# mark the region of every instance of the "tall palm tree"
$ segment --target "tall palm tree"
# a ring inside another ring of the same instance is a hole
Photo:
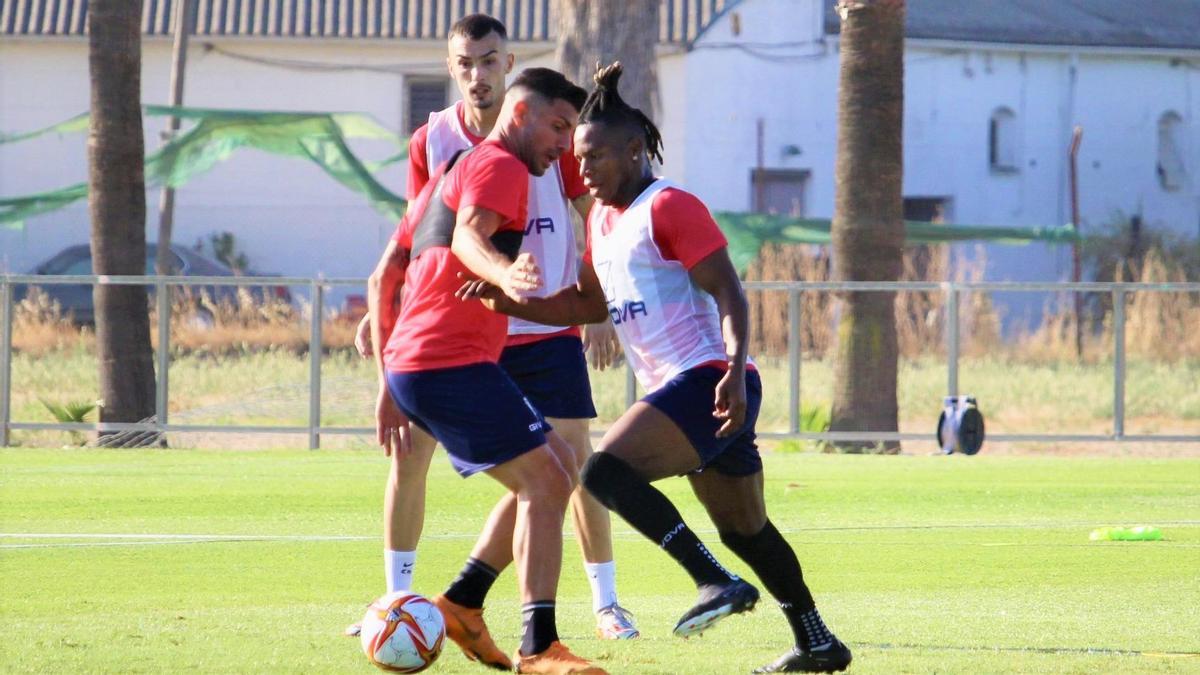
[[[658,41],[660,0],[631,0],[619,2],[609,2],[602,0],[557,0],[557,22],[558,38],[556,56],[558,67],[568,78],[587,89],[592,88],[592,78],[597,61],[606,64],[619,59],[625,67],[621,82],[621,95],[629,104],[642,110],[652,117],[657,94],[656,60],[654,50]]]
[[[832,226],[834,278],[841,281],[896,281],[901,274],[904,231],[902,216],[902,123],[905,0],[839,0],[837,7],[841,20],[837,155],[835,173],[835,208]],[[894,313],[895,294],[890,292],[841,292],[841,313],[837,336],[834,395],[831,427],[832,431],[894,431],[898,429],[897,380],[898,348]],[[875,444],[840,443],[846,450],[861,450]],[[899,443],[884,443],[887,450],[899,450]]]
[[[89,55],[91,94],[88,148],[91,243],[95,275],[144,275],[146,263],[145,221],[146,203],[143,167],[144,147],[140,97],[140,72],[141,66],[140,21],[143,3],[139,0],[92,0],[88,7]],[[152,416],[155,408],[155,382],[150,339],[147,294],[144,286],[95,285],[94,298],[102,422],[135,422]]]

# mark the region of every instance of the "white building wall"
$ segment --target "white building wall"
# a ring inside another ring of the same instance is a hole
[[[685,96],[664,97],[664,133],[679,139],[680,132],[669,127],[681,118],[688,120],[681,139],[687,153],[685,162],[672,161],[680,140],[668,145],[664,173],[703,197],[713,210],[747,211],[752,207],[751,171],[757,166],[759,119],[763,124],[763,168],[812,169],[807,199],[810,204],[830,204],[817,213],[826,212],[832,208],[832,173],[836,127],[836,71],[823,55],[828,47],[818,38],[821,3],[815,0],[748,0],[715,21],[687,55],[683,75]],[[803,55],[780,62],[762,58],[766,54]],[[782,148],[796,144],[802,151],[799,156],[784,156]],[[754,47],[780,43],[800,45],[783,49]],[[740,33],[735,36],[733,14],[737,15]],[[660,74],[665,88],[668,79]]]
[[[1170,55],[1101,50],[1083,51],[974,44],[949,44],[909,40],[906,57],[904,194],[909,197],[941,197],[949,200],[948,221],[979,225],[1054,226],[1070,221],[1067,150],[1074,124],[1085,127],[1078,171],[1083,231],[1112,221],[1116,213],[1142,213],[1147,223],[1195,236],[1200,229],[1200,144],[1197,134],[1199,72]],[[751,206],[750,172],[756,164],[756,120],[764,120],[763,166],[810,170],[806,216],[833,216],[838,64],[836,36],[823,38],[808,0],[748,0],[736,6],[742,34],[734,36],[732,12],[717,20],[687,56],[685,102],[670,97],[664,120],[687,118],[685,167],[669,162],[664,173],[683,182],[717,210],[748,210]],[[1070,270],[1067,247],[989,245],[989,279],[1062,279]],[[1188,145],[1189,184],[1174,193],[1161,189],[1155,172],[1158,118],[1169,109],[1183,117]],[[1018,140],[1016,171],[995,171],[989,166],[988,125],[992,112],[1001,105],[1015,112]],[[770,61],[728,45],[757,45],[753,51],[768,54],[767,43],[791,43]],[[781,149],[790,143],[802,148],[800,156],[786,156]]]
[[[1069,220],[1066,151],[1073,123],[1085,128],[1080,161],[1081,212],[1085,230],[1110,221],[1116,212],[1142,213],[1146,222],[1195,236],[1200,226],[1200,70],[1163,55],[951,44],[910,41],[906,59],[905,196],[947,198],[950,222],[986,225],[1057,225]],[[833,210],[838,68],[837,39],[823,36],[820,0],[746,0],[714,22],[690,51],[664,49],[659,62],[661,110],[657,113],[666,146],[663,173],[700,195],[715,210],[749,211],[752,202],[751,171],[757,164],[757,123],[763,121],[763,167],[809,170],[805,199],[807,216],[830,217]],[[178,191],[175,240],[188,245],[217,231],[231,230],[256,269],[287,274],[366,275],[393,225],[310,163],[246,150]],[[401,127],[404,74],[443,75],[444,46],[439,42],[225,40],[219,47],[255,58],[332,62],[371,68],[318,72],[250,63],[204,49],[198,39],[189,54],[186,105],[214,107],[367,112],[392,129]],[[43,127],[88,109],[86,42],[82,40],[6,40],[0,44],[0,130],[11,133]],[[79,134],[0,147],[0,195],[19,195],[54,189],[86,179],[85,137]],[[86,205],[32,218],[24,230],[0,229],[0,270],[23,271],[70,243],[88,241]],[[988,246],[989,279],[1057,279],[1069,273],[1069,252],[1063,246]],[[1171,109],[1184,119],[1188,170],[1186,186],[1174,193],[1161,189],[1155,171],[1158,118]],[[988,118],[999,105],[1013,110],[1019,139],[1015,172],[994,172],[988,165]],[[170,43],[160,39],[144,42],[143,99],[157,104],[167,99]],[[514,44],[519,66],[552,65],[553,53],[544,46]],[[403,192],[404,168],[394,166],[380,177],[394,192]],[[148,234],[156,233],[158,192],[148,192]],[[391,154],[385,143],[354,146],[369,158]],[[157,147],[160,121],[147,121],[147,148]],[[784,153],[786,145],[800,148],[799,155]]]
[[[221,231],[230,231],[255,269],[289,275],[366,276],[395,225],[369,207],[359,195],[335,182],[311,162],[245,149],[177,190],[173,241],[187,246]],[[186,106],[299,111],[350,111],[371,114],[386,128],[401,129],[405,74],[445,76],[443,44],[396,44],[326,41],[226,41],[217,45],[236,54],[263,59],[335,63],[371,68],[319,71],[252,63],[203,49],[203,40],[194,40],[189,51],[185,98]],[[7,40],[0,45],[0,130],[9,133],[36,130],[88,110],[87,42],[80,40]],[[11,196],[51,190],[86,180],[86,134],[43,138],[0,147],[0,195]],[[60,211],[32,218],[23,229],[0,229],[0,269],[22,273],[69,244],[89,241],[88,208],[82,203]],[[165,40],[146,40],[143,45],[142,93],[145,103],[167,102],[171,45]],[[359,156],[380,159],[396,153],[396,147],[385,141],[350,141]],[[379,177],[386,187],[403,196],[406,176],[403,164],[386,169]],[[159,189],[147,192],[147,237],[157,239]],[[157,148],[165,119],[146,117],[146,151]]]

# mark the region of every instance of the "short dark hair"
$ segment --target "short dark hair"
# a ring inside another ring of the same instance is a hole
[[[647,154],[661,164],[663,163],[661,152],[663,147],[661,133],[653,123],[642,111],[627,104],[621,97],[618,90],[618,83],[623,70],[619,61],[608,66],[602,67],[598,66],[594,76],[595,88],[588,97],[580,115],[580,124],[601,123],[624,127],[643,135]]]
[[[479,40],[494,32],[502,39],[507,39],[507,31],[505,25],[494,17],[481,13],[477,13],[464,16],[453,24],[447,37],[461,36],[474,40]]]
[[[523,69],[513,82],[510,88],[522,88],[535,93],[550,101],[557,100],[563,100],[571,104],[577,112],[581,110],[587,97],[587,92],[573,83],[561,73],[552,69],[539,67]]]

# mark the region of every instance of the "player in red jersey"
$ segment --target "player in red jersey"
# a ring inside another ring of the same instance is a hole
[[[507,31],[501,22],[484,14],[465,15],[450,28],[447,64],[463,100],[430,115],[429,122],[415,130],[409,146],[408,196],[418,195],[438,166],[456,152],[480,144],[495,125],[504,97],[504,78],[513,66],[514,56],[507,52]],[[512,318],[500,365],[574,451],[580,466],[592,452],[588,423],[595,414],[584,351],[591,351],[594,365],[606,366],[616,351],[616,337],[609,323],[584,328],[582,341],[579,327],[552,328]],[[572,152],[566,152],[542,176],[530,178],[529,207],[522,250],[534,254],[546,280],[541,295],[546,295],[576,281],[578,257],[570,211],[573,206],[584,218],[592,203]],[[436,442],[417,428],[413,433],[413,452],[394,456],[385,496],[385,575],[388,592],[410,589],[416,566],[416,553],[424,518],[426,477]],[[639,635],[631,615],[617,603],[609,512],[585,491],[577,488],[571,498],[571,509],[592,594],[598,636],[609,639],[627,639]],[[446,594],[466,609],[479,609],[490,584],[511,560],[511,548],[484,536],[472,552],[459,580]],[[359,325],[359,350],[369,355],[369,319]],[[493,527],[509,527],[504,513],[495,513]],[[346,632],[356,634],[357,623]]]
[[[447,618],[447,632],[469,657],[501,669],[515,668],[519,672],[605,672],[570,652],[557,638],[555,600],[561,563],[563,515],[574,484],[574,458],[566,444],[547,440],[548,425],[497,363],[507,336],[507,318],[476,304],[461,303],[454,297],[461,275],[488,281],[519,303],[542,284],[542,275],[530,254],[518,254],[524,231],[530,175],[541,175],[567,148],[585,93],[552,69],[528,69],[519,75],[508,92],[494,129],[482,142],[441,165],[412,204],[371,278],[368,291],[372,340],[381,383],[376,409],[377,440],[391,453],[411,453],[410,422],[441,442],[461,476],[485,472],[509,489],[496,511],[510,514],[511,526],[492,533],[510,535],[521,593],[524,628],[520,646],[511,662],[481,630],[481,608],[471,613],[444,595],[434,599]],[[395,315],[395,297],[403,286],[404,299]]]

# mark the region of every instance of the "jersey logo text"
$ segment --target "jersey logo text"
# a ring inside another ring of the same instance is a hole
[[[648,316],[648,311],[644,301],[624,301],[621,306],[609,306],[609,312],[614,325],[619,325],[636,319],[638,314],[644,316]]]
[[[524,234],[527,236],[534,233],[539,234],[545,231],[555,233],[555,227],[553,219],[548,217],[541,217],[539,218],[532,218],[529,220]]]

